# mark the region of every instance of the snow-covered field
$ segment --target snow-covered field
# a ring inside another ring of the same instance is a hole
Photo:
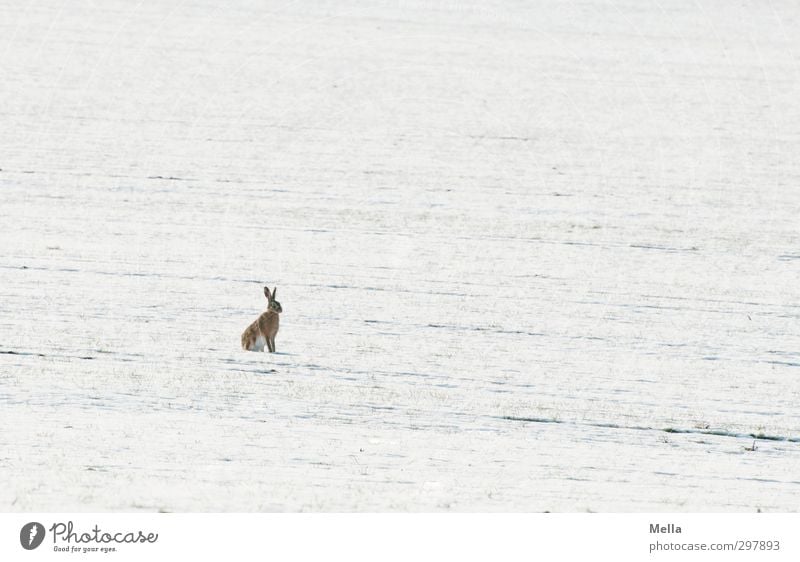
[[[186,510],[789,511],[800,509],[800,4],[790,0],[503,2],[83,2],[4,0],[0,13],[0,510]],[[265,307],[262,285],[276,286],[283,310],[276,355],[243,352],[239,334]]]

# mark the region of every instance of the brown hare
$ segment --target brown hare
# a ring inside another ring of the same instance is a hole
[[[266,344],[270,353],[275,352],[275,337],[279,328],[279,316],[282,312],[282,308],[279,302],[275,300],[276,287],[271,294],[268,287],[264,287],[264,293],[267,299],[268,303],[267,311],[263,313],[251,324],[246,329],[243,333],[241,339],[243,349],[250,351],[255,351],[262,352]]]

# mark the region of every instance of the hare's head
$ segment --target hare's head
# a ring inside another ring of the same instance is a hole
[[[264,291],[266,297],[268,301],[268,310],[271,310],[277,313],[282,313],[282,308],[279,302],[275,298],[276,288],[274,288],[271,294],[269,288],[265,286]]]

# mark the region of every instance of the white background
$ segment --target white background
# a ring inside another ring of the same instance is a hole
[[[351,560],[355,561],[462,560],[618,560],[622,561],[663,560],[796,560],[800,550],[795,539],[798,516],[789,514],[659,514],[458,514],[446,516],[438,514],[177,514],[155,515],[112,514],[0,514],[0,554],[3,560],[108,560],[118,562],[129,560]],[[151,544],[119,545],[114,553],[56,553],[49,529],[53,523],[71,521],[77,534],[91,531],[96,524],[103,532],[158,532],[158,540]],[[662,551],[650,554],[650,542],[705,544],[733,543],[738,540],[780,541],[779,551]],[[43,543],[32,552],[21,549],[18,530],[29,521],[39,521],[48,529]],[[650,523],[673,523],[681,527],[681,534],[650,534]]]
[[[796,511],[800,495],[799,326],[798,62],[800,3],[786,1],[407,2],[43,2],[0,2],[0,509],[14,511]],[[276,355],[244,353],[239,334],[265,308],[264,283],[275,286],[284,310]]]

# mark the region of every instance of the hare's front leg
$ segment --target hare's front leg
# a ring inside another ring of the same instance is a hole
[[[271,339],[270,337],[270,350],[271,352],[275,352],[276,351],[275,340],[273,336]]]

